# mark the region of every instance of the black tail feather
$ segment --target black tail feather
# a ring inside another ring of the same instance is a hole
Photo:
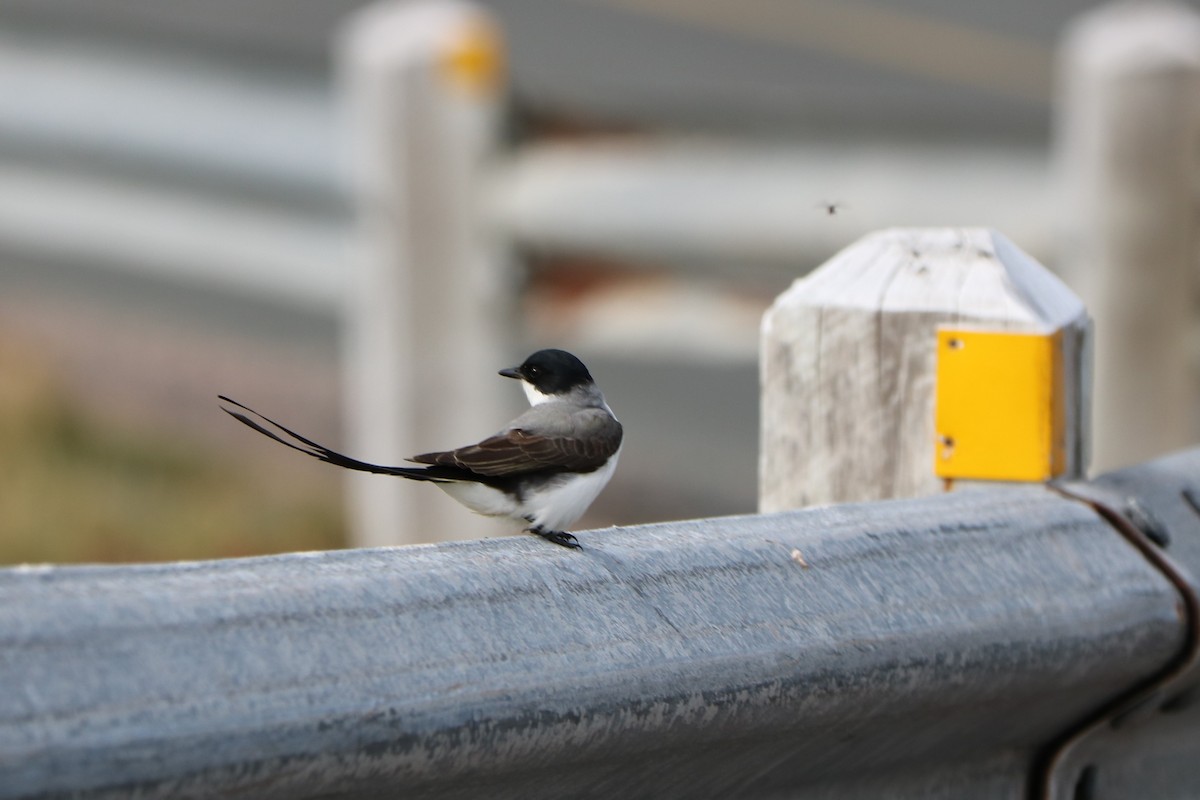
[[[413,479],[439,481],[438,477],[428,474],[429,470],[417,467],[383,466],[354,459],[332,450],[309,439],[242,404],[224,395],[217,395],[220,400],[250,414],[294,440],[290,441],[241,412],[222,407],[223,411],[252,429],[288,447],[325,462],[349,469],[373,473],[400,476]]]

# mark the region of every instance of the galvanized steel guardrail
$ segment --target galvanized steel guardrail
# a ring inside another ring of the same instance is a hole
[[[988,488],[919,499],[582,532],[582,552],[550,547],[530,537],[206,562],[127,566],[26,566],[0,571],[0,798],[69,797],[857,797],[1187,797],[1200,779],[1190,667],[1195,622],[1179,586],[1125,536],[1151,534],[1156,555],[1184,575],[1200,567],[1200,449],[1058,490],[1037,486]]]

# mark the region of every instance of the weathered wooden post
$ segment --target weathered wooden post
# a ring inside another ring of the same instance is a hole
[[[763,318],[761,361],[762,396],[759,506],[765,512],[818,504],[918,496],[940,492],[955,479],[1032,481],[1083,474],[1087,459],[1089,319],[1083,305],[1063,283],[1001,235],[988,229],[892,229],[868,235],[783,292]]]
[[[1200,12],[1180,3],[1122,3],[1102,7],[1082,16],[1071,28],[1061,49],[1056,145],[1065,228],[1060,272],[1079,291],[1096,321],[1096,467],[1101,470],[1138,461],[1196,440],[1200,411],[1200,372],[1196,363],[1198,226],[1200,171]]]
[[[496,371],[515,357],[506,337],[511,296],[502,248],[488,239],[479,220],[480,176],[498,144],[502,71],[499,35],[491,19],[475,5],[447,0],[443,2],[380,3],[352,17],[337,50],[355,205],[359,219],[361,268],[346,316],[346,366],[347,449],[362,458],[393,464],[416,452],[459,445],[492,432],[507,419]],[[490,521],[474,517],[436,491],[377,476],[348,476],[356,545],[408,544],[437,536],[476,536],[497,529]]]

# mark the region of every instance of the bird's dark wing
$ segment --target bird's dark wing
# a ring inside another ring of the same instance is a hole
[[[419,478],[426,477],[422,468],[383,466],[357,460],[329,449],[297,433],[244,405],[226,396],[218,395],[220,400],[233,406],[241,411],[223,407],[222,410],[249,427],[282,444],[325,462],[349,469],[374,473]],[[280,433],[268,429],[267,425],[277,429]],[[250,418],[247,414],[257,418],[261,423]]]
[[[427,453],[415,456],[410,460],[419,463],[463,469],[486,476],[498,477],[550,470],[559,471],[588,472],[600,468],[619,450],[623,432],[620,422],[605,414],[583,435],[571,435],[540,433],[516,427],[497,434],[478,443],[450,451]]]

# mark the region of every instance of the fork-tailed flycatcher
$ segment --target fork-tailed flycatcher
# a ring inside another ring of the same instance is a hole
[[[563,350],[545,349],[531,355],[519,366],[498,371],[501,376],[519,379],[532,407],[496,434],[474,444],[447,451],[419,454],[408,460],[424,467],[381,466],[357,460],[328,449],[223,395],[218,398],[237,409],[221,408],[239,421],[282,444],[321,460],[346,468],[431,482],[468,508],[482,515],[511,518],[526,526],[526,530],[562,546],[579,548],[576,538],[562,530],[582,515],[613,475],[621,447],[623,430],[585,366],[578,358]]]

